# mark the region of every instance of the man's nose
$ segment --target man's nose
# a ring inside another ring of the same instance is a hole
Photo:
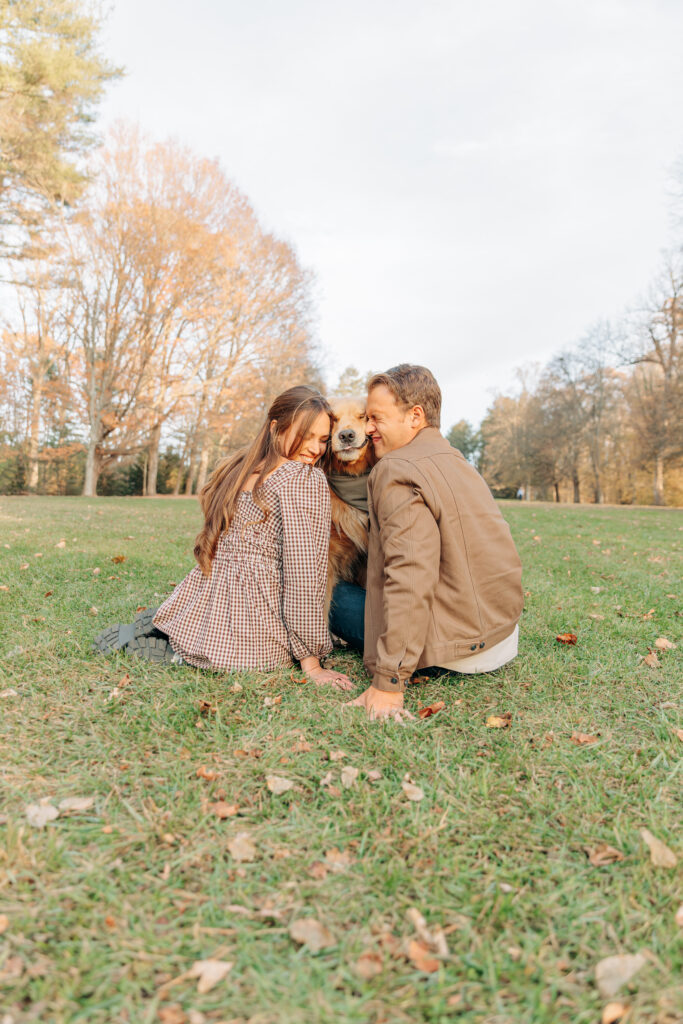
[[[356,436],[355,430],[350,429],[339,431],[339,437],[340,441],[344,444],[351,444],[355,440]]]

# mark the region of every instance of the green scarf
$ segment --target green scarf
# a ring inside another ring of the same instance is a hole
[[[327,476],[331,488],[340,499],[354,507],[366,513],[368,512],[368,502],[367,489],[369,472],[361,475],[353,476],[331,473]]]

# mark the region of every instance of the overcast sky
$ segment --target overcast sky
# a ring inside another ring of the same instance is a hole
[[[320,332],[330,384],[349,363],[366,372],[406,361],[425,363],[434,371],[444,390],[444,429],[462,416],[478,423],[495,391],[514,387],[514,367],[545,359],[576,340],[599,317],[613,318],[645,291],[671,238],[666,183],[673,164],[683,153],[683,59],[683,2],[672,0],[209,0],[114,0],[105,35],[106,54],[127,69],[127,78],[111,87],[103,108],[105,124],[118,117],[133,118],[157,137],[174,136],[203,155],[219,157],[229,176],[246,192],[265,226],[289,240],[317,277]]]

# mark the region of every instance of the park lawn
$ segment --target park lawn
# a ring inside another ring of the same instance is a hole
[[[2,803],[0,821],[0,1021],[25,1022],[242,1022],[474,1022],[494,1024],[596,1024],[607,1001],[596,989],[596,964],[611,955],[643,953],[645,963],[615,999],[631,1006],[629,1024],[672,1024],[683,1020],[681,927],[674,920],[681,901],[683,719],[681,587],[682,513],[672,510],[502,504],[523,560],[526,601],[518,660],[489,677],[450,676],[409,687],[408,708],[444,700],[445,710],[413,725],[373,724],[343,706],[345,695],[301,683],[300,673],[209,675],[187,668],[154,668],[121,656],[102,658],[89,653],[92,635],[111,621],[130,620],[137,606],[158,604],[189,568],[199,516],[195,500],[0,498],[0,691],[17,691],[0,699]],[[449,954],[429,973],[403,954],[416,935],[410,907],[445,932]],[[64,813],[41,829],[26,822],[26,805],[71,797],[94,797],[89,810]],[[315,953],[290,938],[291,922],[311,917],[329,929],[332,944]],[[232,962],[228,976],[203,995],[186,972],[206,958]],[[656,867],[640,834],[644,827],[676,853],[678,867]],[[236,861],[227,846],[243,831],[255,847],[253,861]],[[659,636],[678,643],[652,668],[642,660]],[[587,854],[604,843],[617,849],[624,859],[594,867]],[[341,652],[330,660],[365,685],[359,659]],[[295,785],[280,796],[268,791],[266,776],[281,775]],[[425,796],[409,801],[401,785],[407,773]],[[509,728],[486,728],[487,716],[511,714]],[[238,812],[220,820],[212,804],[237,805]],[[555,636],[577,633],[576,646],[560,645]],[[595,738],[591,743],[571,742],[577,732]],[[131,683],[110,696],[126,672]]]

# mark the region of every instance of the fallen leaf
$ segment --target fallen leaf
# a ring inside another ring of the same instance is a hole
[[[0,698],[10,698],[18,696],[18,692],[13,688],[9,688],[4,690],[0,691]]]
[[[254,860],[256,856],[256,848],[252,842],[249,833],[243,831],[234,836],[227,844],[227,848],[233,859],[239,862],[250,862]]]
[[[7,592],[10,590],[9,586],[5,585],[0,585],[0,591]]]
[[[311,746],[309,742],[302,738],[300,738],[297,742],[292,749],[294,753],[300,753],[307,752],[311,750]]]
[[[348,789],[353,787],[359,774],[359,769],[352,766],[344,766],[341,771],[341,783],[343,788]]]
[[[63,538],[57,544],[56,542],[55,547],[58,548],[62,549],[66,547],[66,542]]]
[[[346,752],[342,750],[335,751],[330,751],[328,755],[329,760],[333,762],[337,762],[343,759],[348,756]]]
[[[294,783],[290,779],[275,775],[266,775],[266,781],[267,787],[274,795],[280,795],[288,791],[294,787]]]
[[[94,568],[93,567],[92,573],[93,571],[93,575],[98,575],[101,573],[101,569],[98,567]]]
[[[402,783],[402,788],[403,792],[409,801],[419,802],[423,799],[425,794],[422,789],[411,781],[404,780]]]
[[[678,729],[674,732],[679,740],[683,741],[683,729]],[[1,694],[0,694],[1,697],[3,695]]]
[[[239,809],[238,805],[232,804],[228,804],[226,801],[220,800],[209,805],[209,811],[214,814],[220,819],[224,820],[237,814]]]
[[[126,555],[118,555],[111,558],[111,562],[115,564],[119,564],[123,563],[126,559]]]
[[[569,645],[576,645],[578,639],[576,634],[570,633],[561,633],[556,636],[556,639],[559,643]]]
[[[353,968],[356,975],[364,980],[369,980],[375,977],[383,971],[383,960],[381,954],[375,951],[369,950],[365,950],[356,961]]]
[[[648,847],[650,851],[650,858],[653,865],[658,867],[669,868],[675,867],[677,863],[677,857],[669,847],[657,838],[648,830],[648,829],[642,828],[640,832],[641,837]]]
[[[591,586],[590,591],[594,594],[598,594],[602,592],[603,588],[599,586]]]
[[[302,918],[292,922],[289,929],[289,936],[300,945],[305,945],[311,952],[316,953],[325,948],[335,945],[334,937],[327,927],[314,918]]]
[[[353,864],[353,855],[347,850],[340,850],[335,847],[325,852],[325,865],[332,873],[340,873],[345,871]]]
[[[411,907],[406,912],[406,918],[413,927],[417,933],[419,940],[423,943],[433,952],[442,957],[448,956],[448,949],[445,936],[440,927],[430,930],[427,925],[426,920],[417,908]]]
[[[4,933],[8,929],[9,925],[9,920],[8,916],[4,914],[0,914],[0,934]]]
[[[93,606],[91,606],[89,610],[89,614],[92,616],[96,616],[98,615],[98,611],[97,607]]]
[[[238,682],[234,682],[230,687],[231,691],[237,693],[237,692],[241,692],[243,689],[242,685]]]
[[[374,783],[378,781],[382,778],[382,772],[378,769],[372,769],[368,771],[366,776],[369,782]]]
[[[676,648],[676,644],[663,637],[659,637],[654,641],[654,646],[660,650],[668,650]]]
[[[209,959],[195,962],[188,974],[189,978],[198,978],[197,992],[201,994],[209,992],[217,984],[226,977],[234,965],[232,962]]]
[[[415,967],[419,970],[426,973],[434,973],[440,968],[440,961],[434,957],[428,946],[423,942],[419,940],[410,940],[407,947],[407,956]]]
[[[327,788],[327,792],[331,797],[336,798],[341,797],[342,793],[340,789],[335,785],[329,785]]]
[[[605,619],[605,615],[595,613],[591,613],[589,616],[592,620],[601,621]]]
[[[88,810],[94,805],[95,801],[94,797],[69,797],[61,800],[58,806],[59,812],[78,812]]]
[[[324,863],[320,861],[314,861],[309,866],[307,870],[309,876],[317,880],[324,880],[327,876],[328,870]]]
[[[279,705],[282,701],[282,695],[280,694],[273,697],[265,697],[264,702],[264,707],[269,707]]]
[[[29,568],[29,563],[24,563],[20,565],[20,570],[25,570]]]
[[[599,740],[599,734],[594,735],[581,732],[573,732],[569,740],[577,745],[585,745],[594,743]]]
[[[512,717],[512,713],[507,712],[502,715],[492,715],[487,718],[485,723],[487,728],[507,728],[511,725]]]
[[[204,765],[200,765],[196,771],[196,776],[207,781],[213,781],[218,778],[220,773],[217,770],[209,768]]]
[[[332,771],[328,771],[320,780],[320,786],[324,788],[332,785],[333,775]]]
[[[624,859],[624,855],[617,849],[607,844],[603,843],[593,848],[589,847],[583,847],[591,864],[596,867],[602,867]]]
[[[609,1002],[603,1009],[601,1017],[601,1024],[620,1024],[624,1019],[629,1010],[629,1005],[617,1002]]]
[[[41,558],[43,557],[43,553],[41,552],[36,552],[38,553],[34,553],[34,557],[37,558]]]
[[[55,820],[59,815],[58,809],[48,802],[43,803],[31,804],[25,808],[26,817],[29,823],[35,827],[42,828],[50,821]]]
[[[642,658],[643,663],[652,668],[656,668],[660,666],[660,661],[658,656],[656,652],[650,651],[647,655]]]
[[[679,907],[675,915],[675,922],[678,926],[683,928],[683,902]]]
[[[646,958],[641,954],[622,954],[605,958],[597,964],[595,973],[597,986],[600,993],[604,998],[610,998],[618,993],[619,989],[629,981],[646,963]]]
[[[158,1018],[161,1024],[188,1024],[188,1018],[180,1005],[176,1003],[163,1007],[158,1010]]]
[[[198,709],[200,714],[205,716],[217,713],[217,705],[211,703],[211,702],[201,698],[198,702]]]
[[[444,709],[446,705],[444,701],[438,701],[430,705],[423,707],[418,710],[418,715],[420,719],[426,719],[436,714],[440,711]]]

